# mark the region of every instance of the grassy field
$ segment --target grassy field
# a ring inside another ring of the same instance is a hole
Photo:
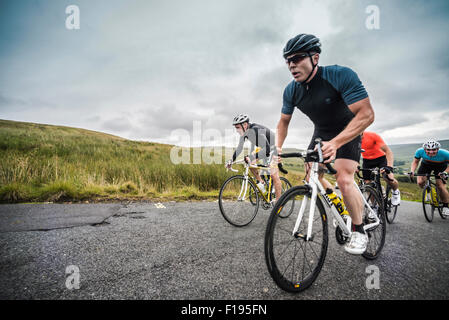
[[[174,146],[147,142],[130,141],[119,137],[98,132],[67,127],[0,120],[0,202],[6,203],[23,202],[54,202],[132,200],[182,200],[217,199],[219,190],[225,179],[234,173],[225,171],[222,164],[173,164],[170,159],[170,152]],[[290,159],[284,165],[290,172],[287,177],[294,185],[302,183],[303,165],[299,160]],[[420,193],[416,185],[407,183],[400,183],[404,199],[420,199]],[[193,160],[193,150],[189,151]]]

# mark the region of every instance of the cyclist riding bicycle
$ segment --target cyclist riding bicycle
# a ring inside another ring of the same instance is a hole
[[[422,148],[417,149],[415,153],[414,159],[411,165],[411,175],[412,177],[421,159],[421,163],[418,169],[418,174],[423,174],[432,173],[436,174],[436,184],[443,203],[442,215],[449,216],[449,209],[448,205],[449,201],[449,193],[441,178],[445,178],[446,179],[449,173],[449,151],[444,149],[440,149],[441,145],[438,141],[432,139],[424,143]],[[417,176],[417,184],[422,188],[423,188],[428,178],[424,176]]]
[[[364,169],[381,168],[380,172],[385,173],[384,178],[386,182],[392,189],[391,205],[400,205],[400,192],[398,188],[398,181],[394,178],[393,171],[394,156],[391,150],[379,135],[373,132],[365,131],[362,134],[362,148],[366,151],[362,153],[363,163],[362,168]],[[363,178],[368,183],[371,179],[369,172],[363,170]]]
[[[276,154],[275,143],[275,135],[270,129],[262,125],[254,123],[250,123],[248,115],[244,114],[238,114],[233,120],[233,125],[241,137],[240,138],[239,143],[232,157],[232,160],[227,161],[225,167],[229,169],[231,165],[242,151],[245,141],[248,140],[251,142],[251,154],[244,157],[246,163],[256,164],[257,160],[261,160],[263,164],[269,166],[273,182],[276,199],[280,199],[282,188],[276,161],[272,161],[268,164],[271,150]],[[259,174],[259,170],[255,168],[249,168],[258,181],[258,187],[265,193],[265,183]]]
[[[281,153],[283,144],[287,135],[288,128],[294,109],[298,108],[309,117],[315,126],[314,132],[308,149],[313,149],[315,138],[320,137],[323,141],[323,156],[330,162],[335,159],[334,167],[337,171],[336,179],[353,222],[351,239],[345,247],[346,251],[352,254],[361,254],[366,251],[368,239],[363,226],[362,214],[364,209],[362,200],[354,183],[354,175],[360,159],[361,140],[360,135],[374,120],[374,113],[367,92],[355,72],[349,68],[336,65],[328,66],[318,66],[321,49],[320,40],[313,35],[307,34],[299,34],[288,41],[283,51],[283,55],[294,80],[288,84],[284,91],[281,117],[277,126],[277,134],[276,138],[278,153]],[[324,183],[325,188],[331,184]]]

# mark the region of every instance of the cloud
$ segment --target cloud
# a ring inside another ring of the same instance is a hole
[[[81,29],[75,32],[65,29],[65,6],[73,3],[40,1],[19,2],[10,0],[2,2],[0,13],[0,109],[3,118],[75,126],[95,130],[103,130],[131,139],[166,140],[176,128],[192,133],[194,121],[200,121],[203,127],[223,132],[230,127],[231,120],[238,113],[248,113],[254,121],[274,129],[280,116],[283,90],[291,79],[281,55],[282,49],[288,39],[301,32],[314,33],[322,39],[323,49],[320,65],[338,64],[348,66],[355,70],[366,87],[376,113],[376,120],[372,128],[382,133],[396,135],[398,142],[406,141],[421,120],[448,109],[449,94],[446,88],[449,78],[449,47],[444,30],[449,30],[448,1],[414,2],[412,6],[406,1],[375,1],[380,10],[380,30],[369,30],[365,27],[366,7],[373,3],[369,0],[353,1],[336,0],[240,1],[173,0],[169,1],[96,1],[78,0],[81,16]],[[286,145],[308,144],[314,125],[297,110],[292,119]],[[449,132],[448,125],[437,130]]]

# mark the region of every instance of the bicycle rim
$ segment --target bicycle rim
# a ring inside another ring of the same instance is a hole
[[[327,217],[323,206],[319,198],[317,198],[311,237],[307,242],[307,229],[309,216],[310,200],[310,192],[308,188],[303,186],[298,186],[290,189],[279,199],[272,211],[267,226],[265,237],[265,258],[269,272],[276,284],[282,289],[286,291],[295,293],[300,292],[310,287],[317,277],[324,263],[327,251],[328,239]],[[309,200],[304,212],[303,218],[297,232],[293,235],[292,233],[299,213],[300,205],[306,196]],[[279,218],[283,210],[289,210],[292,205],[295,208],[294,213],[284,218]]]
[[[363,257],[370,260],[377,258],[383,248],[385,242],[386,230],[386,219],[381,199],[377,191],[371,187],[365,186],[362,191],[362,193],[371,208],[375,209],[375,210],[380,221],[379,225],[370,230],[366,230],[368,238],[367,250],[362,254]],[[365,225],[370,224],[371,222],[368,217],[369,211],[366,205],[364,207],[363,217],[362,217]]]
[[[244,176],[238,175],[226,180],[220,190],[219,197],[219,207],[221,213],[227,222],[236,227],[242,227],[248,225],[254,219],[257,214],[259,206],[259,195],[253,182],[249,179],[247,185],[246,192],[243,184],[245,180]]]
[[[423,189],[422,200],[423,209],[425,218],[428,222],[432,222],[434,214],[434,208],[432,204],[431,194],[431,190],[430,187],[428,188]]]
[[[447,217],[443,215],[443,209],[441,205],[440,207],[441,200],[440,202],[440,197],[438,192],[436,192],[436,196],[438,205],[437,209],[439,214],[442,219],[446,219]]]
[[[282,177],[281,176],[282,192],[281,196],[288,190],[293,186],[291,184],[286,178]],[[294,210],[295,206],[295,203],[291,203],[293,204],[287,209],[289,210],[282,210],[280,214],[281,219],[282,218],[286,218],[290,216]]]
[[[396,216],[397,212],[397,207],[399,206],[393,206],[391,203],[392,193],[392,189],[389,187],[387,187],[385,203],[384,210],[386,217],[387,222],[391,224],[394,220]]]

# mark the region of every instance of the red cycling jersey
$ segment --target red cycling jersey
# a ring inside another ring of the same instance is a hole
[[[361,147],[366,151],[361,153],[363,154],[362,155],[363,159],[372,160],[372,159],[376,159],[385,155],[385,154],[380,148],[385,145],[385,143],[381,137],[377,134],[373,132],[369,132],[365,131],[363,134]]]

